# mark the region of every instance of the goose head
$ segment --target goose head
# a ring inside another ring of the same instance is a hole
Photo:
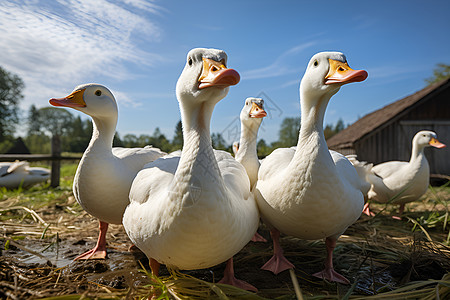
[[[110,90],[104,86],[99,84],[84,84],[76,87],[71,94],[63,98],[53,98],[49,100],[49,103],[54,106],[70,107],[86,114],[94,118],[101,119],[117,119],[118,111],[116,100]]]
[[[176,89],[177,99],[185,105],[192,105],[196,106],[207,101],[216,103],[222,99],[227,95],[229,89],[228,87],[236,84],[240,81],[240,77],[237,71],[226,68],[227,60],[227,56],[225,52],[221,50],[214,49],[196,48],[188,52],[185,66],[177,82]]]
[[[426,131],[420,131],[414,136],[413,141],[413,145],[415,145],[420,149],[430,146],[438,148],[442,148],[446,147],[446,145],[438,141],[436,133],[432,131],[428,131],[424,130]]]
[[[347,83],[364,81],[369,74],[363,70],[353,70],[348,64],[345,55],[339,52],[321,52],[314,55],[309,62],[303,78],[300,85],[300,92],[302,96],[302,101],[314,99],[322,100],[325,96],[329,100],[334,94],[338,92],[341,86]]]
[[[253,127],[255,124],[258,128],[261,123],[263,118],[268,115],[264,109],[264,99],[250,97],[245,100],[244,106],[241,111],[240,115],[240,119],[243,125],[247,127]]]

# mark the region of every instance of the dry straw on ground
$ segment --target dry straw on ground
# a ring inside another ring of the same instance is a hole
[[[97,221],[81,210],[73,200],[70,189],[64,190],[43,205],[25,199],[19,194],[0,199],[0,222],[2,255],[0,259],[0,298],[5,299],[134,299],[147,298],[152,294],[164,299],[294,299],[301,297],[305,299],[450,299],[450,258],[448,216],[450,197],[449,188],[428,191],[424,201],[410,204],[406,215],[401,221],[390,218],[396,207],[380,205],[372,206],[378,215],[371,218],[363,216],[341,237],[335,250],[335,267],[353,283],[349,286],[325,282],[309,275],[321,269],[325,253],[323,241],[305,241],[286,236],[281,239],[286,255],[296,267],[294,273],[300,289],[296,293],[290,273],[286,271],[277,275],[258,269],[273,254],[268,230],[262,225],[259,232],[270,241],[266,243],[249,243],[235,258],[236,276],[256,286],[260,291],[255,294],[224,285],[215,284],[223,274],[224,264],[209,269],[184,272],[169,271],[162,267],[162,277],[154,278],[143,268],[149,264],[143,253],[127,251],[130,243],[121,226],[111,226],[108,234],[109,256],[106,260],[79,262],[70,261],[78,254],[95,245],[97,230]]]

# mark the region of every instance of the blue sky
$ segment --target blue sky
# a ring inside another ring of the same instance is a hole
[[[324,122],[335,124],[340,117],[347,123],[352,123],[362,116],[425,87],[424,79],[430,77],[437,63],[450,64],[450,38],[446,32],[450,25],[450,1],[391,1],[249,1],[237,0],[219,1],[71,0],[41,1],[37,0],[21,1],[3,0],[0,4],[0,66],[22,77],[26,86],[21,108],[27,111],[32,103],[41,108],[47,106],[49,98],[66,96],[79,84],[93,82],[104,84],[113,91],[119,104],[119,117],[118,132],[122,136],[128,133],[151,135],[157,126],[171,140],[177,122],[180,118],[175,93],[175,84],[184,65],[187,52],[195,47],[211,47],[225,50],[228,55],[228,66],[237,70],[241,76],[241,82],[230,89],[228,96],[216,105],[210,129],[222,134],[229,143],[237,139],[238,117],[246,97],[262,96],[266,101],[270,115],[264,120],[259,137],[271,142],[277,139],[279,125],[284,118],[300,116],[298,87],[305,68],[311,56],[320,51],[335,50],[345,53],[351,68],[368,70],[369,76],[365,82],[346,85],[330,101]]]

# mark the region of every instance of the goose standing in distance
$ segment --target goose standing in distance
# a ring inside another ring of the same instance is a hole
[[[49,169],[40,167],[31,167],[27,161],[20,161],[16,160],[15,162],[0,162],[0,187],[4,187],[10,189],[18,188],[20,186],[26,188],[31,186],[37,183],[43,182],[49,179],[51,173]]]
[[[97,84],[84,84],[75,88],[73,92],[67,97],[58,99],[49,99],[50,105],[57,106],[70,107],[91,116],[93,123],[93,133],[90,142],[81,159],[74,178],[73,187],[74,196],[83,209],[93,216],[99,219],[99,227],[100,231],[97,243],[95,247],[74,259],[99,259],[106,258],[106,235],[109,223],[116,224],[121,224],[124,211],[129,202],[128,194],[133,180],[137,173],[146,164],[166,154],[158,149],[148,146],[144,148],[111,148],[118,118],[118,109],[116,101],[112,93],[104,86]]]
[[[150,264],[153,274],[158,275],[159,264],[165,264],[168,268],[189,270],[207,268],[226,261],[242,249],[250,240],[256,231],[259,219],[258,209],[253,195],[250,191],[250,184],[244,167],[225,151],[214,151],[211,145],[210,128],[210,120],[215,106],[228,92],[229,86],[237,84],[241,78],[235,70],[226,68],[227,54],[222,50],[198,48],[190,51],[187,56],[186,64],[177,82],[176,93],[180,108],[183,130],[183,148],[179,157],[161,158],[147,165],[138,174],[133,182],[130,193],[130,203],[124,214],[123,223],[129,237],[150,259]]]
[[[425,148],[431,146],[438,148],[444,148],[446,145],[438,141],[436,133],[432,131],[424,131],[417,132],[412,141],[412,151],[410,161],[390,161],[373,166],[369,172],[367,177],[371,185],[368,195],[369,201],[374,201],[384,203],[400,204],[399,215],[403,214],[405,204],[419,199],[426,191],[429,185],[429,175],[430,177],[429,165],[424,153]]]
[[[245,101],[244,106],[241,111],[240,115],[241,127],[241,132],[240,141],[233,143],[234,158],[244,166],[250,181],[250,188],[252,191],[256,183],[260,164],[257,154],[257,134],[263,118],[267,115],[263,107],[264,101],[260,98],[249,97]],[[227,263],[225,274],[224,278],[218,282],[240,287],[244,289],[257,292],[256,288],[235,278],[233,266],[233,258],[230,258]],[[250,240],[254,242],[267,242],[267,240],[256,232],[255,235]]]
[[[268,115],[264,109],[264,99],[250,97],[245,100],[244,106],[240,113],[241,127],[241,136],[235,154],[236,160],[242,164],[246,170],[248,177],[249,177],[251,189],[253,189],[257,181],[260,164],[257,154],[257,134],[263,118]]]
[[[354,70],[349,67],[344,54],[337,52],[323,52],[312,56],[300,85],[301,125],[297,148],[278,148],[263,161],[260,168],[255,192],[262,219],[272,227],[271,233],[274,245],[274,256],[262,267],[276,274],[294,266],[284,257],[279,241],[279,231],[303,239],[317,239],[326,238],[327,258],[325,262],[325,269],[313,276],[348,284],[348,280],[333,269],[332,258],[337,239],[361,214],[364,202],[361,183],[354,167],[344,156],[336,152],[328,150],[323,131],[323,119],[329,100],[344,84],[366,80],[367,72],[362,70]]]

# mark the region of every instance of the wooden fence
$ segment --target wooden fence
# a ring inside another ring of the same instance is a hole
[[[62,160],[78,160],[82,157],[64,156],[61,155],[61,146],[59,137],[53,137],[52,140],[51,154],[0,154],[0,161],[13,161],[17,160],[36,161],[51,161],[51,187],[58,187],[60,184],[60,168]]]

